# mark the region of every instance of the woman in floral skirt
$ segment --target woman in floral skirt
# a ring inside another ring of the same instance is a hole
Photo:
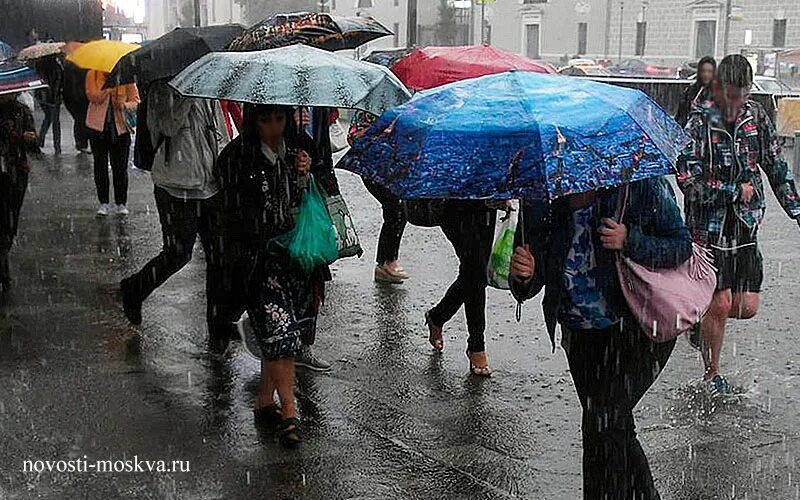
[[[299,205],[313,161],[307,151],[295,148],[299,141],[295,127],[289,126],[293,110],[282,106],[246,106],[244,116],[243,132],[222,151],[215,170],[223,200],[223,228],[219,237],[220,257],[225,270],[225,284],[233,301],[247,309],[252,330],[261,352],[261,380],[254,411],[257,423],[277,423],[280,442],[287,447],[297,446],[302,440],[294,398],[295,356],[301,351],[301,337],[313,335],[325,281],[331,276],[327,267],[318,268],[309,275],[290,260],[288,254],[269,244],[274,237],[291,230],[294,224],[292,209]],[[273,398],[277,391],[279,404]]]

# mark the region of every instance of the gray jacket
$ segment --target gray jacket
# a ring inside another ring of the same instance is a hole
[[[229,140],[224,125],[221,109],[217,101],[183,97],[164,82],[156,82],[151,87],[148,94],[147,110],[148,122],[152,143],[156,150],[152,171],[153,183],[160,187],[213,194],[218,189],[213,174],[213,167],[219,152]]]

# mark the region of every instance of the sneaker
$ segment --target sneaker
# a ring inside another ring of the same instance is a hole
[[[304,346],[299,354],[295,358],[295,366],[318,372],[329,372],[332,368],[329,363],[315,356],[312,352],[310,347]]]
[[[722,396],[732,395],[733,393],[732,387],[724,376],[717,374],[710,380],[705,381],[706,389],[713,395],[724,395]]]
[[[96,213],[97,216],[101,217],[105,217],[109,215],[110,211],[110,206],[108,203],[104,203],[99,206],[99,207]]]
[[[702,347],[701,327],[701,323],[698,323],[692,327],[689,333],[688,338],[690,344],[695,350],[700,351]]]
[[[242,344],[245,349],[245,352],[255,359],[260,360],[262,355],[260,346],[254,332],[248,313],[244,312],[236,324],[236,327],[242,340]]]
[[[374,273],[374,280],[379,283],[398,284],[402,284],[406,278],[390,269],[384,265],[376,266]]]
[[[126,216],[130,214],[129,210],[125,204],[117,204],[115,208],[117,215]]]
[[[139,326],[142,322],[142,302],[135,297],[127,279],[123,279],[121,283],[121,289],[123,306],[123,310],[126,317],[133,325]]]

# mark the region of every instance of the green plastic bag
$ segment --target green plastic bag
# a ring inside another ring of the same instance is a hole
[[[295,222],[295,227],[287,233],[275,237],[272,241],[279,246],[286,249],[291,259],[299,265],[307,273],[311,273],[317,266],[329,264],[337,260],[338,256],[336,230],[327,209],[325,199],[321,193],[312,175],[309,179],[308,189],[303,196]]]
[[[514,250],[514,241],[518,220],[518,203],[514,200],[512,203],[513,208],[506,217],[497,221],[492,251],[487,268],[487,277],[489,286],[499,289],[505,290],[509,289],[509,277],[511,260]]]

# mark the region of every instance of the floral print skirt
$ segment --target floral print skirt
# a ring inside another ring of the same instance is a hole
[[[301,349],[302,339],[312,335],[316,327],[318,305],[311,277],[299,269],[284,262],[273,261],[266,263],[256,294],[247,310],[254,333],[262,352],[262,359],[269,361],[296,356]]]

